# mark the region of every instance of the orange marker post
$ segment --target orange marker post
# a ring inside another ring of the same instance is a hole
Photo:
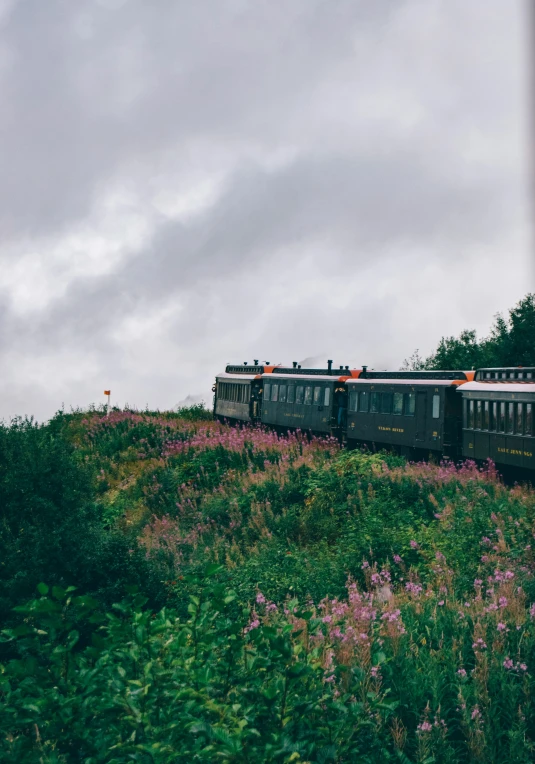
[[[108,398],[107,407],[107,413],[109,416],[110,408],[110,400],[111,390],[105,390],[104,393]]]

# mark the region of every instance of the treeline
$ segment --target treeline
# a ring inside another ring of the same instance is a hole
[[[530,293],[509,311],[508,318],[497,315],[488,337],[477,340],[476,330],[465,330],[457,337],[443,337],[434,352],[424,360],[420,356],[418,350],[409,358],[404,361],[402,369],[407,370],[433,369],[437,370],[452,369],[472,369],[488,367],[513,366],[535,366],[535,294]]]

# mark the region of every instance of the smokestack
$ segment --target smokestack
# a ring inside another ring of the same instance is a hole
[[[255,359],[254,361],[254,365],[258,365],[259,362],[258,359]]]
[[[345,367],[345,370],[349,370],[349,366],[347,364]]]
[[[297,362],[295,361],[293,361],[293,367],[294,369],[297,368]]]
[[[362,372],[364,375],[367,371],[367,367],[368,366],[364,365],[362,367]]]
[[[332,360],[328,360],[327,362],[328,366],[328,371],[331,372],[332,368],[333,361]]]

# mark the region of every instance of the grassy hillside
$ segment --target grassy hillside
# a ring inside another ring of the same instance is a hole
[[[526,487],[503,487],[492,467],[410,464],[395,456],[341,451],[335,442],[220,425],[199,408],[174,414],[95,411],[57,417],[44,428],[25,421],[0,429],[0,504],[4,507],[0,535],[3,587],[0,602],[6,625],[0,645],[0,730],[6,762],[425,762],[533,762],[535,721],[532,684],[535,671],[534,492]]]

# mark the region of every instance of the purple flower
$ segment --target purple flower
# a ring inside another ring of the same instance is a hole
[[[411,540],[410,543],[411,548],[416,549],[420,548],[419,547],[418,542],[414,540]]]
[[[266,603],[266,599],[264,595],[259,591],[256,597],[256,600],[257,604],[264,604]]]
[[[427,721],[423,721],[422,723],[417,726],[417,731],[421,733],[430,732],[432,729],[432,724]]]
[[[507,630],[507,628],[505,624],[501,622],[500,621],[497,625],[497,630],[500,632],[502,632]]]
[[[508,670],[513,669],[514,665],[514,663],[512,659],[508,657],[503,661],[503,666]]]
[[[400,555],[396,554],[393,557],[393,559],[396,564],[400,564],[402,561],[402,559]]]
[[[459,668],[456,673],[463,678],[467,676],[467,672],[466,671],[464,668]]]

